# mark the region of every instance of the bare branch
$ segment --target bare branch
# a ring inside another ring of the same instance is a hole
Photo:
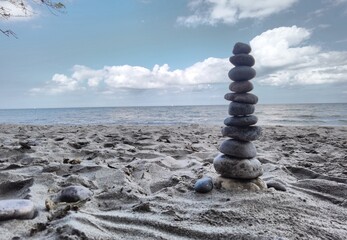
[[[28,3],[27,0],[0,0],[0,18],[7,20],[12,18],[19,17],[28,17],[35,13],[30,10],[32,9]],[[55,15],[57,14],[55,13],[63,13],[65,9],[65,5],[61,2],[60,1],[48,0],[29,0],[33,3],[47,7],[50,12]],[[0,29],[0,33],[1,33],[9,37],[10,36],[17,38],[16,34],[11,30],[4,30]],[[20,14],[14,14],[13,11],[15,10],[19,10]]]
[[[18,38],[15,33],[11,30],[4,30],[0,29],[0,32],[7,36],[7,37],[14,36],[12,37]]]

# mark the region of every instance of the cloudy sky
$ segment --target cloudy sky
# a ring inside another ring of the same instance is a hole
[[[173,105],[197,105],[226,104],[223,96],[228,90],[229,80],[226,73],[233,67],[227,60],[232,53],[233,45],[238,41],[250,43],[256,62],[257,75],[254,81],[255,88],[253,92],[260,98],[259,103],[267,104],[280,103],[308,103],[347,102],[347,0],[264,0],[260,1],[250,0],[105,0],[101,1],[83,0],[65,0],[66,13],[54,13],[29,1],[32,9],[27,18],[22,17],[6,20],[0,19],[0,30],[12,29],[19,39],[0,35],[0,108],[71,107]],[[10,9],[12,7],[0,0],[0,5]]]

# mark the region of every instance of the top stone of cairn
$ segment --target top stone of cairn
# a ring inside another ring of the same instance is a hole
[[[250,45],[244,43],[238,42],[234,45],[233,52],[233,54],[249,54],[251,51],[251,49]]]

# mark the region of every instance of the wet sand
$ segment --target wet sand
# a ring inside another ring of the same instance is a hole
[[[254,142],[258,152],[258,158],[263,164],[264,174],[261,178],[266,182],[281,183],[287,191],[279,191],[272,188],[260,192],[236,191],[226,191],[214,188],[209,194],[195,194],[193,187],[196,180],[204,176],[217,177],[212,162],[223,139],[220,132],[221,126],[188,125],[176,126],[50,126],[0,125],[0,199],[23,198],[33,200],[39,214],[32,220],[9,220],[0,222],[1,239],[11,239],[15,237],[22,239],[345,239],[347,234],[347,127],[301,127],[265,126],[262,138]],[[93,196],[84,202],[49,204],[62,188],[71,185],[85,186],[93,192]]]

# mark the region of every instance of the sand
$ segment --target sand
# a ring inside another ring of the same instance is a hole
[[[37,217],[30,220],[10,220],[0,222],[1,239],[273,239],[347,239],[347,127],[298,127],[264,126],[264,136],[255,142],[258,152],[258,159],[262,162],[264,170],[263,180],[282,184],[287,191],[279,191],[272,188],[259,192],[239,191],[227,191],[214,188],[209,194],[194,193],[193,187],[196,180],[204,176],[217,177],[212,164],[213,159],[218,153],[218,147],[222,140],[219,126],[188,125],[184,126],[46,126],[0,125],[0,199],[22,198],[31,199],[38,209]],[[53,204],[52,200],[63,187],[77,185],[87,187],[93,192],[93,196],[85,201]]]

